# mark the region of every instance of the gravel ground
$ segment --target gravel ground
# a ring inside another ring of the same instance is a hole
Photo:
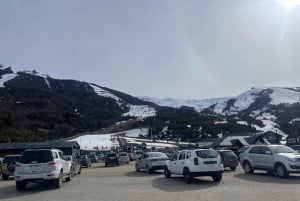
[[[93,168],[83,169],[81,175],[76,176],[69,182],[64,182],[62,189],[56,189],[43,185],[29,184],[25,192],[16,192],[13,178],[7,181],[0,180],[0,200],[15,201],[71,201],[169,201],[224,201],[228,200],[233,201],[268,201],[298,201],[300,196],[300,175],[292,175],[287,179],[281,179],[273,175],[269,175],[264,172],[256,172],[252,175],[248,175],[244,174],[242,168],[238,167],[234,172],[228,170],[224,172],[222,182],[218,183],[213,182],[210,177],[199,177],[191,184],[185,184],[181,176],[174,176],[169,179],[164,178],[163,171],[158,171],[148,175],[143,172],[135,173],[134,166],[134,162],[128,165],[122,165],[118,167],[107,167],[106,169],[102,163],[93,164]]]

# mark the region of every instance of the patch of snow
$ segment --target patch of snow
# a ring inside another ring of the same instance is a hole
[[[214,122],[215,125],[220,124],[224,124],[228,123],[227,120],[223,120],[225,121],[218,121]]]
[[[282,139],[287,139],[285,138],[289,135],[277,128],[279,126],[276,123],[270,120],[262,120],[262,121],[264,125],[264,127],[260,127],[256,125],[253,125],[256,129],[257,130],[265,132],[270,131],[271,131],[280,135],[284,138]]]
[[[1,76],[0,81],[0,87],[5,87],[4,84],[6,82],[16,78],[18,75],[13,73],[14,74],[5,74]]]
[[[141,136],[147,136],[149,132],[149,128],[142,128],[140,129],[136,129],[125,131],[125,136],[128,137],[135,137],[137,138]]]
[[[272,100],[271,103],[271,104],[278,105],[283,103],[292,104],[296,103],[300,101],[300,92],[295,91],[290,89],[284,88],[270,88],[274,91],[273,92],[270,96]]]
[[[249,125],[247,121],[238,121],[235,123],[242,125]]]
[[[128,105],[130,109],[129,108],[129,112],[123,114],[122,116],[126,116],[139,117],[144,118],[152,116],[155,116],[156,114],[156,110],[153,108],[147,105]]]
[[[33,75],[38,76],[44,78],[45,82],[49,89],[51,89],[51,86],[48,80],[48,79],[50,76],[46,74],[43,74],[39,72],[34,70],[35,71],[31,71],[27,70],[22,72],[24,72],[24,73]]]
[[[121,99],[115,95],[107,91],[100,87],[96,86],[93,84],[88,84],[94,89],[95,93],[96,93],[100,96],[114,99],[119,105],[121,105],[122,99]]]
[[[119,147],[119,144],[115,137],[111,134],[95,135],[89,134],[91,135],[84,135],[71,140],[69,141],[77,141],[80,146],[81,149],[90,150],[109,150],[113,148]]]
[[[291,124],[296,122],[300,122],[300,118],[294,118],[296,119],[292,119],[289,123]]]
[[[271,114],[272,113],[263,113],[259,116],[255,118],[257,119],[260,120],[276,120],[276,116]]]

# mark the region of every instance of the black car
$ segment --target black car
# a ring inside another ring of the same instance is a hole
[[[89,157],[92,163],[97,163],[99,160],[98,156],[96,155],[90,155]]]
[[[19,160],[20,156],[21,155],[9,155],[4,158],[0,168],[1,170],[2,178],[3,180],[7,180],[10,176],[14,176],[15,166],[16,162]]]
[[[119,166],[119,159],[117,154],[115,153],[108,153],[105,158],[105,167],[110,166],[108,165]]]
[[[75,159],[79,160],[79,161],[81,165],[82,166],[87,167],[91,167],[91,162],[90,158],[86,155],[80,155],[75,157],[77,158]]]
[[[217,150],[217,151],[219,154],[221,158],[221,160],[223,164],[224,168],[229,167],[232,171],[236,170],[236,168],[238,165],[238,158],[237,156],[233,151],[229,150]]]

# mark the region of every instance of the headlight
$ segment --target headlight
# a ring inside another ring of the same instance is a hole
[[[285,159],[291,162],[297,162],[297,158],[290,158],[288,157]]]

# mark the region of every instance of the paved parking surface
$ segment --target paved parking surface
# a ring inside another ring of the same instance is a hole
[[[50,187],[42,185],[29,185],[25,192],[16,192],[13,180],[5,181],[0,180],[0,200],[15,201],[70,201],[152,201],[219,201],[223,201],[227,200],[236,201],[263,201],[267,200],[274,201],[298,201],[300,196],[300,175],[293,175],[287,179],[282,179],[278,178],[274,175],[269,175],[263,172],[258,172],[252,175],[245,175],[240,167],[235,172],[225,171],[222,182],[218,184],[214,183],[210,177],[199,177],[190,185],[184,183],[183,178],[179,176],[175,176],[170,179],[166,179],[161,171],[148,175],[143,172],[138,173],[134,171],[134,162],[129,165],[122,165],[118,167],[109,167],[105,168],[101,163],[95,165],[91,168],[83,170],[81,175],[75,176],[71,182],[64,182],[62,189],[53,189]]]

